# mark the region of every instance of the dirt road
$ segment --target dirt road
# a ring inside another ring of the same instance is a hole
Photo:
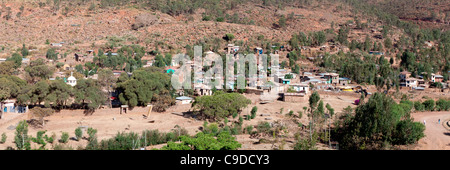
[[[447,112],[427,112],[413,113],[412,115],[415,121],[423,123],[424,119],[426,123],[425,135],[427,135],[419,141],[417,147],[414,149],[423,150],[450,150],[450,131],[446,129],[443,125],[445,121],[450,119],[450,112],[446,111]],[[442,120],[439,125],[438,119]]]

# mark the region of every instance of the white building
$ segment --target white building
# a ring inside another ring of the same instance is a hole
[[[73,77],[73,72],[71,72],[71,76],[67,79],[67,84],[72,86],[72,87],[76,85],[77,83],[77,81],[75,77]]]
[[[192,102],[193,100],[193,98],[185,96],[180,96],[182,97],[178,97],[176,98],[177,102],[180,102],[182,104],[188,104]]]

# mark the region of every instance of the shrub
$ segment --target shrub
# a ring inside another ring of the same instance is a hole
[[[95,138],[96,138],[96,136],[97,130],[93,128],[89,127],[87,131],[87,132],[89,136],[88,140],[91,141]]]
[[[294,111],[292,109],[290,112],[289,110],[288,116],[293,116]]]
[[[62,132],[61,138],[60,138],[59,142],[62,143],[67,143],[69,139],[69,134],[66,132]]]
[[[78,142],[82,137],[82,135],[83,133],[80,127],[79,127],[75,129],[75,134]]]
[[[249,134],[251,134],[254,127],[250,125],[249,124],[246,128],[246,132]]]
[[[234,35],[230,33],[226,33],[224,37],[225,40],[228,41],[232,41],[233,40],[235,36]]]
[[[0,143],[2,144],[6,142],[7,137],[5,133],[2,133]]]
[[[30,144],[30,140],[28,136],[28,125],[26,121],[25,120],[20,122],[19,123],[16,128],[14,143],[15,143],[17,148],[20,150],[27,149],[25,150],[30,150],[31,148]]]
[[[422,103],[424,105],[424,109],[428,111],[432,111],[434,110],[435,102],[434,100],[430,99],[425,101]]]
[[[219,22],[224,22],[224,17],[220,17],[216,18],[216,21]]]
[[[439,107],[439,111],[446,111],[450,110],[450,101],[448,101],[444,99],[439,99],[436,103],[436,107]]]
[[[49,143],[52,143],[53,144],[55,137],[56,139],[56,134],[54,133],[53,132],[52,136],[48,137],[46,134],[44,137],[45,141]]]
[[[251,119],[254,119],[256,116],[257,108],[258,107],[254,106],[251,111]]]
[[[302,112],[300,111],[297,112],[298,114],[299,119],[303,118],[302,117]]]
[[[396,126],[396,127],[395,131],[393,135],[395,140],[392,142],[395,144],[400,144],[402,145],[407,144],[411,144],[416,142],[424,136],[425,125],[422,125],[424,124],[418,122],[414,122],[410,119],[406,120],[401,120]]]
[[[256,127],[256,128],[258,132],[259,133],[263,133],[270,134],[271,128],[271,126],[269,122],[258,122],[257,126]]]
[[[210,21],[211,20],[211,16],[207,15],[206,15],[202,17],[202,21]]]
[[[419,101],[415,101],[417,102],[414,102],[414,109],[417,111],[424,111],[424,109],[425,109],[423,104]]]

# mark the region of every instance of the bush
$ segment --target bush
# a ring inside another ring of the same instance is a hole
[[[414,101],[414,109],[417,111],[424,111],[425,110],[424,106],[420,101],[416,101],[415,103]]]
[[[254,119],[256,116],[257,108],[258,107],[254,106],[251,111],[251,119]]]
[[[269,122],[259,122],[256,127],[256,128],[258,132],[259,133],[263,133],[270,134],[271,128],[271,126]]]
[[[436,107],[440,108],[439,109],[439,111],[449,111],[450,109],[450,100],[448,101],[444,99],[439,99],[436,103]]]
[[[219,22],[224,22],[224,17],[220,17],[216,18],[216,21]]]
[[[407,144],[411,144],[416,142],[424,136],[425,125],[422,125],[424,124],[418,122],[414,122],[410,119],[406,120],[403,120],[398,123],[396,127],[396,129],[393,136],[395,140],[393,142],[394,144],[398,144],[402,145]]]
[[[288,116],[293,116],[294,112],[292,109],[290,112],[289,110]]]
[[[434,110],[435,102],[434,100],[430,99],[425,101],[422,103],[424,105],[424,109],[428,111],[432,111]]]
[[[25,150],[30,150],[31,148],[30,144],[30,140],[28,136],[28,125],[26,121],[25,120],[20,122],[19,123],[16,128],[14,143],[15,143],[17,148],[20,150],[27,149]]]
[[[97,130],[93,128],[89,127],[87,131],[87,132],[89,136],[88,140],[91,141],[96,138],[96,136]]]
[[[0,143],[2,144],[6,142],[7,137],[5,133],[2,133]]]
[[[75,134],[78,142],[82,137],[82,135],[83,133],[80,127],[79,127],[75,129]]]
[[[299,119],[303,118],[302,117],[302,112],[300,111],[297,112],[298,114]]]
[[[206,15],[202,17],[202,21],[210,21],[211,20],[211,16],[207,15]]]
[[[67,143],[69,139],[69,134],[66,132],[62,132],[61,138],[60,138],[59,142],[62,143]]]
[[[232,34],[231,33],[227,33],[226,35],[225,33],[224,39],[227,41],[232,41],[233,40],[235,36]]]
[[[254,127],[250,125],[249,124],[246,128],[246,132],[249,134],[251,134]]]

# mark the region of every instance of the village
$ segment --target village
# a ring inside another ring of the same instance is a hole
[[[57,13],[58,9],[44,4],[8,4],[0,9],[21,13],[13,16],[12,21],[5,18],[4,33],[0,53],[0,149],[108,150],[133,149],[145,150],[182,148],[181,136],[197,139],[197,135],[207,134],[215,141],[222,132],[230,136],[229,150],[294,150],[384,149],[433,150],[450,149],[448,143],[450,92],[448,49],[449,31],[444,29],[422,29],[392,16],[375,13],[367,16],[354,10],[351,3],[314,2],[308,5],[294,5],[284,2],[268,5],[262,2],[246,3],[243,7],[213,6],[228,9],[218,16],[208,8],[197,9],[186,13],[155,9],[134,6],[130,9],[105,7],[103,3],[88,5],[66,13]],[[365,127],[380,127],[376,118],[392,119],[389,132],[381,131],[365,136],[348,129]],[[26,145],[15,139],[20,130],[30,136]],[[38,24],[30,29],[26,22],[43,23],[46,16],[52,19],[46,27]],[[28,34],[36,34],[35,38],[16,36],[22,27]],[[122,138],[133,139],[125,146],[119,142]],[[220,68],[211,58],[223,61]],[[187,59],[180,62],[177,53]],[[200,55],[194,50],[198,47],[202,48]],[[393,136],[376,136],[380,134],[393,134]],[[159,137],[147,137],[148,133]],[[177,78],[184,81],[174,83]],[[227,62],[230,55],[233,62]],[[184,79],[189,73],[191,79]]]

